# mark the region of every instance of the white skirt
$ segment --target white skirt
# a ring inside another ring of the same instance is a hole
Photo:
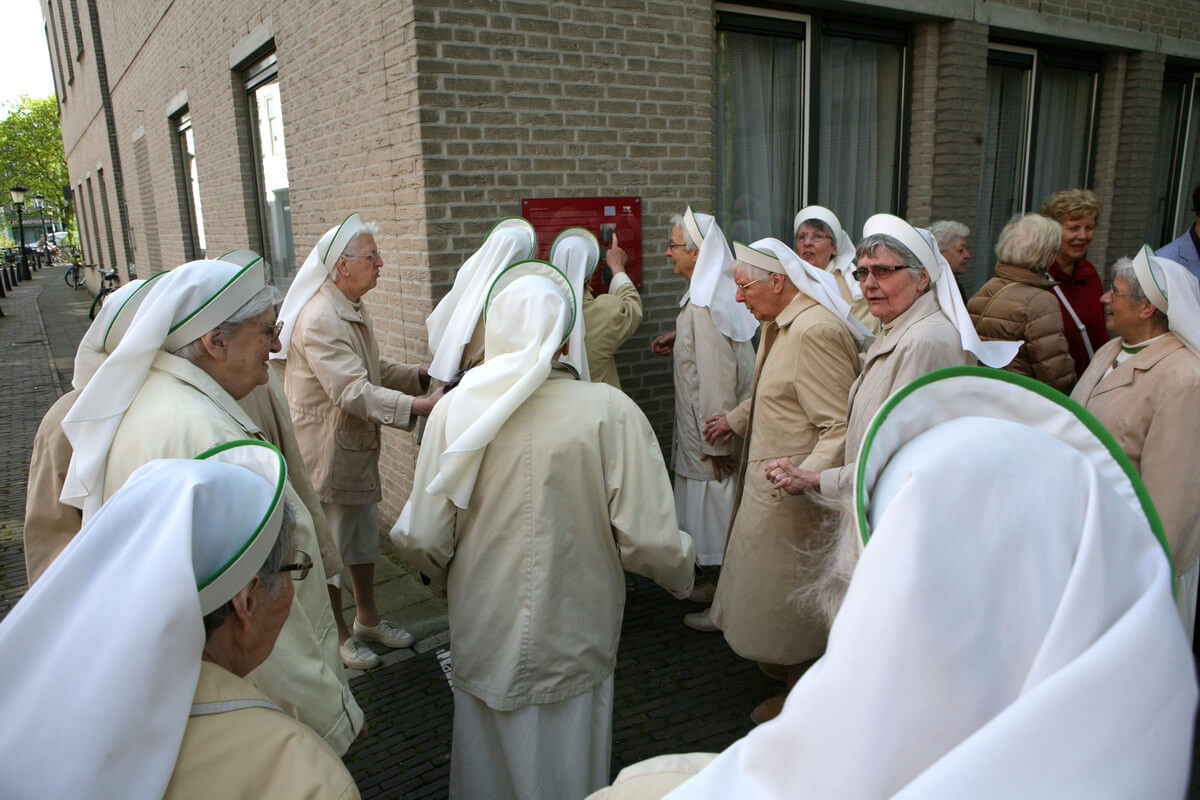
[[[676,475],[674,481],[674,495],[679,527],[692,536],[700,566],[721,565],[730,521],[736,497],[736,481],[732,475],[721,481],[699,481]]]
[[[531,705],[510,711],[495,711],[473,696],[454,688],[454,709],[449,796],[455,800],[580,800],[609,783],[614,683],[612,673],[594,690],[555,703]]]
[[[1179,577],[1176,586],[1176,602],[1190,645],[1194,635],[1194,626],[1196,614],[1197,588],[1200,583],[1200,559],[1192,564],[1189,570]]]

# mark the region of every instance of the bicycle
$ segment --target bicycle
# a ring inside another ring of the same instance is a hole
[[[103,306],[105,299],[108,295],[120,287],[118,272],[116,268],[109,271],[102,272],[100,289],[92,302],[89,314],[89,319],[94,320],[97,314]]]
[[[75,259],[64,275],[64,279],[67,285],[73,289],[77,289],[85,283],[83,272],[83,264]]]

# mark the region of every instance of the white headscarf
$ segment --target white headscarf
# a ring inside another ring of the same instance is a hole
[[[149,279],[132,280],[110,294],[81,340],[76,352],[72,385],[77,389],[82,389],[106,358],[112,353],[120,342],[146,296],[152,281],[165,273],[160,272]]]
[[[689,205],[683,217],[685,227],[692,240],[700,246],[690,285],[690,303],[698,307],[708,308],[714,324],[722,334],[733,341],[742,342],[750,340],[758,327],[758,322],[745,306],[736,300],[736,287],[734,279],[734,260],[722,230],[711,215],[695,213]]]
[[[1200,357],[1200,284],[1195,276],[1185,267],[1174,261],[1154,255],[1148,246],[1144,245],[1133,261],[1139,285],[1154,307],[1167,316],[1169,329],[1194,354]]]
[[[1077,404],[1027,378],[975,366],[939,370],[909,385],[880,409],[858,462],[869,502],[858,511],[871,535],[831,629],[826,653],[793,688],[779,717],[751,732],[668,797],[673,799],[717,797],[793,798],[798,788],[811,797],[1182,797],[1187,790],[1197,686],[1191,652],[1172,600],[1169,556],[1144,488],[1113,439]]]
[[[244,267],[218,260],[193,261],[183,265],[155,280],[120,344],[94,374],[61,424],[73,450],[60,501],[81,508],[85,522],[103,501],[105,471],[109,449],[124,416],[142,386],[159,349],[172,352],[219,326],[266,285],[262,259]]]
[[[585,327],[582,315],[583,292],[585,284],[591,277],[599,261],[600,249],[597,237],[584,227],[567,228],[558,234],[551,246],[549,259],[550,263],[567,276],[574,294],[575,306],[575,323],[569,336],[567,354],[561,360],[572,365],[583,381],[591,381],[585,343]]]
[[[277,321],[283,325],[279,337],[282,346],[279,352],[271,354],[270,359],[286,359],[296,320],[309,299],[313,297],[335,268],[337,261],[353,238],[361,232],[364,226],[359,215],[353,212],[339,225],[329,229],[312,249],[297,273],[280,308]],[[245,251],[235,251],[222,257],[231,256]]]
[[[200,460],[167,459],[148,462],[90,519],[0,625],[0,704],[5,722],[0,731],[0,796],[7,798],[88,797],[162,798],[174,769],[197,684],[205,638],[202,616],[221,606],[249,583],[270,553],[280,533],[285,465],[277,449],[258,441],[230,444]]]
[[[445,420],[446,448],[439,458],[439,472],[424,490],[431,494],[445,494],[458,508],[467,508],[485,449],[506,421],[549,376],[552,364],[568,337],[574,322],[574,299],[568,279],[550,264],[538,261],[526,261],[510,266],[496,279],[487,296],[485,362],[465,373],[460,384],[439,403],[446,406]]]
[[[835,276],[801,259],[791,248],[774,238],[764,238],[748,246],[738,242],[733,243],[736,260],[776,273],[785,275],[798,290],[830,311],[847,327],[860,350],[865,350],[875,338],[853,314],[848,303],[844,299],[837,285]]]
[[[855,244],[842,227],[838,218],[830,209],[819,205],[811,205],[799,210],[794,221],[794,235],[798,232],[802,223],[808,220],[815,219],[825,223],[832,231],[837,251],[830,265],[831,270],[835,269],[840,275],[850,292],[852,298],[856,301],[863,299],[862,289],[858,281],[853,278],[852,273],[855,267]]]
[[[429,371],[430,376],[449,382],[459,370],[463,350],[470,341],[483,309],[487,291],[502,270],[514,263],[532,257],[536,243],[536,237],[532,224],[521,218],[512,217],[501,220],[492,228],[481,247],[459,269],[450,292],[441,300],[426,320],[429,347],[434,354]]]
[[[1011,362],[1018,352],[1024,341],[997,341],[981,342],[955,282],[948,263],[937,247],[935,239],[928,231],[914,227],[906,221],[894,215],[882,213],[871,216],[863,225],[863,239],[871,235],[883,234],[893,237],[915,254],[929,275],[941,311],[959,331],[962,348],[976,356],[982,363],[995,368],[1002,368]]]

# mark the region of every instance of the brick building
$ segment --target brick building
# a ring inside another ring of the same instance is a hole
[[[832,206],[852,231],[873,211],[894,211],[922,224],[948,216],[971,226],[975,287],[991,272],[991,243],[1011,213],[1036,209],[1051,190],[1082,185],[1095,189],[1104,205],[1090,258],[1102,266],[1146,241],[1160,245],[1190,223],[1189,192],[1200,179],[1200,4],[1193,0],[820,0],[743,5],[651,0],[438,0],[315,0],[41,0],[61,111],[64,142],[87,261],[127,267],[143,276],[199,256],[247,246],[266,253],[282,286],[321,233],[352,209],[379,223],[387,269],[370,301],[385,355],[404,362],[427,359],[423,319],[492,224],[531,197],[629,195],[642,198],[645,323],[619,355],[623,385],[667,438],[672,410],[670,360],[649,356],[648,339],[672,326],[681,286],[660,254],[671,216],[689,202],[717,213],[728,236],[746,241],[770,234],[790,240],[792,213],[810,201]],[[388,431],[384,448],[385,523],[394,517],[409,488],[415,449],[410,435]]]

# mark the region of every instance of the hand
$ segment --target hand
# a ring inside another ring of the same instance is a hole
[[[805,491],[818,488],[820,484],[820,477],[819,473],[807,470],[802,470],[793,465],[787,457],[768,462],[765,469],[767,479],[775,489],[782,489],[793,495],[798,495]]]
[[[427,417],[431,412],[437,403],[444,395],[444,387],[440,387],[432,393],[424,397],[417,398],[413,401],[412,412],[413,416]]]
[[[430,382],[429,369],[430,364],[421,364],[418,368],[419,383],[422,388],[427,390]]]
[[[731,475],[736,471],[738,464],[738,457],[735,455],[722,456],[701,454],[701,461],[711,461],[714,471],[714,479],[721,482],[726,476]]]
[[[715,444],[724,443],[732,439],[734,433],[727,420],[726,415],[721,414],[705,420],[703,434],[706,441],[710,444]]]
[[[612,242],[606,254],[606,264],[614,274],[625,272],[625,267],[628,260],[628,255],[619,245],[617,233],[613,232]]]
[[[650,347],[652,354],[662,356],[668,355],[672,352],[676,337],[676,332],[669,333],[660,335],[653,338]]]

